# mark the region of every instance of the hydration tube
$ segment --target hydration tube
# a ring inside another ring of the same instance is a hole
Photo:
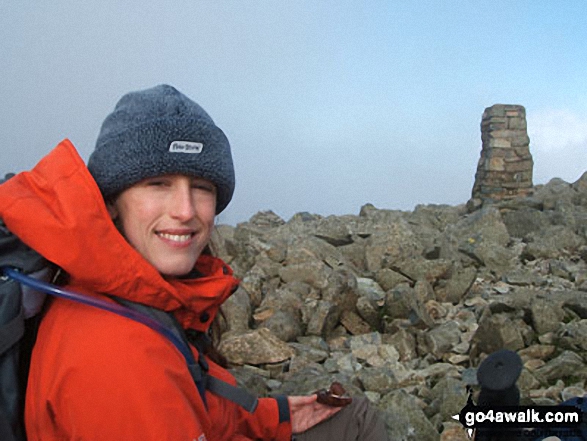
[[[25,275],[13,268],[7,267],[1,267],[0,270],[4,275],[20,283],[38,291],[58,297],[74,301],[102,309],[133,320],[143,324],[155,331],[161,334],[173,343],[178,349],[189,364],[194,363],[194,357],[189,347],[176,335],[172,329],[151,317],[117,303],[113,303],[71,291],[62,289],[55,285],[35,279],[35,278]]]

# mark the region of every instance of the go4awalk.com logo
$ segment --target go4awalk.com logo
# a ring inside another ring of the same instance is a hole
[[[569,430],[574,431],[579,430],[583,417],[582,410],[574,406],[491,406],[476,406],[471,401],[457,414],[452,417],[463,425],[471,438],[474,430],[479,429],[486,431],[504,432],[517,429],[545,431]]]

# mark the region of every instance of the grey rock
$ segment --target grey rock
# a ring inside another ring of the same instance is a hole
[[[384,312],[391,318],[408,318],[409,315],[412,309],[412,302],[415,295],[413,288],[407,285],[400,285],[386,293],[384,308]]]
[[[268,211],[262,211],[257,213],[250,218],[249,221],[250,224],[261,229],[271,229],[285,224],[285,221],[279,216],[269,209]]]
[[[561,324],[556,335],[556,340],[557,346],[578,352],[587,351],[587,319],[583,319],[567,323]]]
[[[405,220],[400,219],[388,225],[387,224],[385,230],[375,232],[370,236],[365,249],[365,256],[368,271],[375,272],[383,268],[391,268],[395,265],[408,259],[420,256],[424,248],[415,235]]]
[[[400,360],[404,362],[412,360],[417,357],[416,344],[416,339],[413,334],[404,329],[399,329],[395,330],[395,332],[387,337],[385,341],[389,344],[396,348],[400,356]]]
[[[410,280],[414,282],[421,280],[424,280],[432,284],[436,283],[440,279],[444,279],[449,277],[450,271],[452,266],[451,262],[445,259],[428,260],[421,256],[413,258],[408,258],[399,262],[397,262],[391,267],[395,270],[406,276]]]
[[[260,327],[269,329],[274,336],[285,342],[290,342],[295,341],[298,337],[302,335],[302,329],[298,315],[291,311],[282,311],[276,311],[258,327]]]
[[[261,268],[253,268],[247,272],[241,281],[240,287],[244,289],[248,293],[253,307],[259,306],[263,298],[263,288],[264,284],[267,280],[267,276]]]
[[[301,336],[297,339],[300,344],[306,345],[304,346],[309,346],[315,349],[328,352],[329,350],[329,346],[323,338],[314,336]]]
[[[458,243],[458,250],[471,258],[479,264],[486,266],[491,270],[500,274],[505,272],[512,267],[515,254],[512,250],[507,247],[510,241],[510,236],[498,210],[493,207],[486,207],[463,219],[448,231],[455,237]]]
[[[482,352],[489,354],[500,349],[509,349],[515,351],[520,349],[525,346],[523,338],[519,328],[514,321],[510,319],[507,315],[503,314],[490,314],[481,319],[479,326],[473,337],[473,344]]]
[[[381,325],[381,312],[382,308],[376,303],[370,300],[365,297],[362,297],[357,300],[356,307],[359,316],[373,329],[379,329]],[[380,303],[383,305],[384,300]]]
[[[547,279],[544,277],[536,273],[527,271],[527,270],[516,269],[510,272],[509,272],[502,277],[504,281],[511,285],[518,286],[543,286],[547,284]]]
[[[343,268],[339,268],[332,271],[328,277],[328,284],[326,288],[321,291],[321,296],[323,300],[328,301],[337,306],[341,312],[344,311],[354,311],[358,296],[357,291],[357,281],[355,276],[350,272]]]
[[[385,292],[378,283],[374,280],[369,278],[360,277],[356,279],[357,281],[357,293],[359,297],[363,297],[369,300],[374,303],[383,302],[385,298]]]
[[[401,441],[437,441],[440,437],[438,432],[426,416],[416,401],[414,397],[403,390],[398,390],[385,395],[380,400],[379,407],[384,410],[390,439]]]
[[[420,279],[422,280],[418,280],[414,286],[414,294],[416,302],[420,304],[423,304],[430,300],[435,300],[435,294],[431,284],[425,279]]]
[[[319,300],[312,309],[313,312],[307,325],[306,334],[310,335],[326,337],[332,333],[340,317],[340,309],[335,305],[327,301]]]
[[[434,328],[427,332],[425,338],[428,349],[437,359],[441,359],[443,354],[450,351],[452,347],[460,342],[460,336],[461,332],[458,324],[454,321],[449,321],[439,326]]]
[[[537,233],[546,228],[550,225],[550,221],[547,215],[543,212],[535,209],[532,209],[525,207],[520,208],[522,209],[509,211],[502,213],[503,221],[510,236],[525,239],[532,233]]]
[[[231,363],[237,365],[242,365],[246,364],[255,365],[261,365],[267,363],[278,363],[291,358],[294,354],[294,350],[285,343],[276,337],[268,330],[268,329],[263,328],[239,334],[234,334],[228,333],[224,334],[218,349],[227,359]]]
[[[341,372],[353,373],[362,369],[362,365],[358,361],[355,356],[351,353],[332,353],[330,358],[325,361],[324,367],[327,371],[332,373]]]
[[[358,335],[367,333],[373,330],[372,329],[371,326],[357,314],[351,311],[343,311],[340,320],[341,323],[348,332],[353,335]]]
[[[517,382],[518,389],[519,388],[523,395],[527,396],[530,390],[536,389],[540,387],[541,385],[540,381],[527,369],[524,367]]]
[[[282,284],[279,288],[267,290],[261,303],[255,312],[257,314],[269,310],[273,312],[282,311],[290,312],[294,317],[298,317],[304,304],[304,298],[296,288],[290,284]],[[307,292],[306,297],[310,292],[306,291]]]
[[[577,193],[574,198],[574,203],[579,206],[587,208],[587,172],[585,172],[578,180],[570,185]]]
[[[559,225],[554,225],[548,227],[539,234],[531,233],[528,238],[529,242],[524,251],[524,258],[532,260],[542,258],[558,258],[561,254],[562,250],[567,250],[571,252],[578,250],[581,246],[585,244],[585,239],[580,237],[567,227]]]
[[[392,370],[386,367],[366,367],[357,372],[357,378],[360,382],[364,390],[384,394],[389,392],[395,388],[398,383]]]
[[[574,281],[574,278],[568,264],[566,262],[559,260],[549,260],[549,266],[550,274],[557,277],[563,278],[570,281]]]
[[[329,354],[327,350],[321,349],[305,344],[292,342],[293,343],[288,343],[290,347],[294,348],[296,356],[300,356],[305,358],[313,362],[319,363],[323,362],[327,359]]]
[[[543,299],[536,299],[530,306],[531,317],[533,326],[535,330],[538,334],[544,334],[550,332],[556,331],[559,327],[564,317],[564,312],[561,304]]]
[[[438,403],[439,411],[443,421],[450,420],[453,415],[458,414],[467,402],[467,393],[465,384],[460,380],[455,378],[447,377],[448,378],[443,378],[432,388],[431,392],[433,400]]]
[[[249,330],[252,317],[252,310],[250,298],[246,290],[241,285],[234,294],[225,301],[221,308],[226,324],[225,331],[242,332]]]
[[[447,228],[448,232],[458,238],[459,242],[469,242],[471,238],[476,238],[477,242],[481,241],[505,247],[509,244],[510,238],[507,228],[502,219],[500,212],[495,207],[486,207],[472,214],[459,219],[458,223]]]
[[[514,251],[498,244],[489,241],[483,238],[481,234],[477,233],[470,236],[467,240],[460,243],[459,251],[470,257],[479,264],[486,267],[497,274],[502,274],[512,269],[514,265],[514,259],[517,257]]]
[[[564,351],[557,357],[547,362],[543,367],[539,368],[534,372],[537,377],[544,379],[544,382],[550,382],[567,377],[571,377],[584,378],[587,371],[583,358],[577,354],[571,351]]]
[[[587,297],[582,291],[568,290],[555,290],[548,293],[549,298],[555,301],[562,301],[564,307],[569,309],[575,313],[579,318],[583,319],[587,319]]]
[[[380,333],[376,332],[371,333],[358,336],[354,336],[349,338],[349,346],[351,350],[362,347],[364,345],[377,345],[377,346],[382,344],[382,337]]]
[[[229,225],[218,225],[213,229],[210,243],[210,247],[214,255],[220,258],[230,264],[232,259],[235,254],[234,237],[234,227]]]
[[[316,223],[314,230],[314,234],[317,238],[321,239],[334,246],[338,247],[351,244],[354,242],[352,233],[349,227],[350,221],[353,217],[351,216],[329,216],[319,220]]]
[[[320,260],[312,260],[290,264],[283,266],[279,272],[281,279],[286,283],[297,281],[305,283],[317,289],[325,289],[328,285],[328,277],[333,270]]]
[[[387,268],[383,268],[376,272],[375,276],[375,280],[381,287],[384,291],[388,291],[396,287],[401,284],[409,284],[411,281],[411,279],[400,273],[391,269]]]
[[[545,185],[538,188],[534,193],[534,198],[541,202],[544,210],[552,210],[563,201],[569,204],[571,204],[575,196],[576,192],[572,186],[560,178],[553,178]]]
[[[440,281],[434,289],[436,299],[442,302],[448,302],[456,304],[465,296],[473,284],[477,276],[477,269],[473,266],[463,268],[459,266],[454,267],[451,273],[451,277],[446,282]]]

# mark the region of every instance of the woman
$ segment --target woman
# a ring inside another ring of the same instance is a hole
[[[62,269],[67,278],[67,288],[94,297],[112,296],[171,312],[184,329],[207,333],[220,305],[235,290],[238,283],[228,265],[206,253],[216,216],[230,203],[234,189],[234,172],[228,139],[202,108],[172,87],[164,85],[125,95],[104,122],[94,151],[86,167],[69,141],[63,141],[31,171],[19,174],[0,186],[0,217],[22,241]],[[315,396],[259,399],[255,412],[248,412],[229,400],[207,391],[202,400],[183,358],[171,343],[146,326],[103,310],[62,299],[54,299],[44,316],[33,353],[26,400],[26,427],[29,440],[75,439],[174,440],[289,440],[296,432],[312,437],[308,429],[337,413],[338,409],[319,404]],[[234,378],[223,368],[206,357],[210,375],[234,385]]]

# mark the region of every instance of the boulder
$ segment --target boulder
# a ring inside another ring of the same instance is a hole
[[[261,365],[269,363],[278,363],[286,360],[290,358],[294,355],[294,350],[284,342],[271,333],[267,328],[258,329],[236,334],[230,333],[224,334],[218,349],[227,359],[231,363],[235,365]]]

